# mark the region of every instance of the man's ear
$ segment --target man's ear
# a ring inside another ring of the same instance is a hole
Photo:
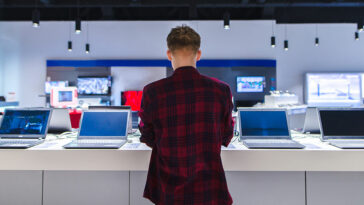
[[[199,61],[201,57],[201,50],[198,50],[197,53],[196,57],[196,61]]]
[[[167,56],[168,60],[172,61],[172,54],[170,50],[168,48],[167,52]]]

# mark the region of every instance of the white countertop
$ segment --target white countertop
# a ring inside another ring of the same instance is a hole
[[[148,169],[151,149],[143,144],[138,143],[138,137],[133,137],[131,142],[127,143],[121,148],[117,150],[88,149],[80,150],[67,150],[62,148],[63,145],[71,141],[73,139],[57,139],[53,136],[48,138],[46,142],[35,147],[26,150],[16,149],[4,149],[0,150],[0,170],[106,170],[114,171],[119,170],[130,170],[135,171]],[[223,148],[221,155],[225,171],[364,171],[364,149],[360,150],[342,150],[329,145],[320,141],[318,137],[304,137],[300,134],[296,134],[294,139],[307,146],[302,150],[262,149],[249,150],[236,139],[229,148]]]

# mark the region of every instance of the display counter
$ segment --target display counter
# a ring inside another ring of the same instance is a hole
[[[60,147],[70,141],[68,139],[54,142],[46,142],[45,144],[26,150],[0,150],[0,170],[124,170],[140,171],[148,169],[151,150],[142,144],[127,144],[119,150],[102,150],[98,149],[90,150],[66,150]],[[296,150],[251,150],[247,149],[238,143],[233,143],[234,148],[222,149],[222,159],[225,170],[230,171],[364,171],[364,150],[342,150],[323,144],[321,149],[316,148],[312,149]],[[309,146],[318,146],[319,143],[309,143]],[[50,147],[44,148],[49,145]],[[307,145],[308,143],[302,143]]]
[[[35,147],[26,150],[12,149],[4,149],[0,150],[0,170],[83,170],[144,171],[148,169],[151,149],[140,143],[135,139],[117,150],[98,149],[70,150],[63,149],[62,147],[73,139],[48,140],[44,143]],[[248,149],[236,140],[230,144],[228,148],[222,148],[222,159],[225,171],[364,171],[364,149],[350,150],[344,150],[336,148],[321,141],[316,137],[295,138],[307,147],[303,150],[285,149]]]
[[[49,205],[66,204],[73,205],[86,204],[91,205],[96,204],[147,205],[152,203],[142,197],[150,158],[151,150],[143,144],[138,143],[138,139],[134,137],[131,141],[118,150],[66,150],[61,147],[73,139],[48,139],[45,143],[26,150],[0,150],[0,204],[19,204]],[[305,137],[296,134],[296,140],[307,146],[304,150],[249,150],[236,140],[222,150],[222,159],[230,192],[234,200],[234,204],[251,205],[320,205],[324,204],[337,205],[346,204],[345,201],[350,200],[350,205],[362,205],[364,198],[360,190],[364,190],[364,150],[341,150],[320,141],[316,136]]]

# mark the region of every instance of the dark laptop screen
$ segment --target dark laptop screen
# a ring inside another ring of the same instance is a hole
[[[4,116],[1,124],[0,133],[1,134],[36,135],[45,135],[47,127],[49,115],[50,115],[50,110],[7,110]]]
[[[106,139],[117,139],[126,138],[127,132],[127,124],[128,112],[99,111],[101,112],[84,112],[81,124],[79,138],[84,139],[96,138],[103,137]]]
[[[364,136],[364,128],[363,124],[364,120],[364,110],[320,110],[320,115],[322,128],[323,136],[339,136],[337,138],[343,138],[352,136],[356,137]]]
[[[242,138],[248,139],[261,138],[265,139],[280,138],[290,138],[286,115],[286,112],[281,110],[277,111],[255,110],[257,111],[240,111],[241,133]]]

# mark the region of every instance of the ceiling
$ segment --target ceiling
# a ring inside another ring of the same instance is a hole
[[[36,7],[40,12],[40,16],[41,20],[73,20],[79,15],[82,20],[219,20],[223,18],[225,12],[229,12],[232,20],[252,20],[275,19],[279,23],[336,23],[363,22],[364,18],[364,1],[354,0],[257,0],[174,0],[0,0],[0,21],[18,21],[31,20],[32,16],[32,12]]]

